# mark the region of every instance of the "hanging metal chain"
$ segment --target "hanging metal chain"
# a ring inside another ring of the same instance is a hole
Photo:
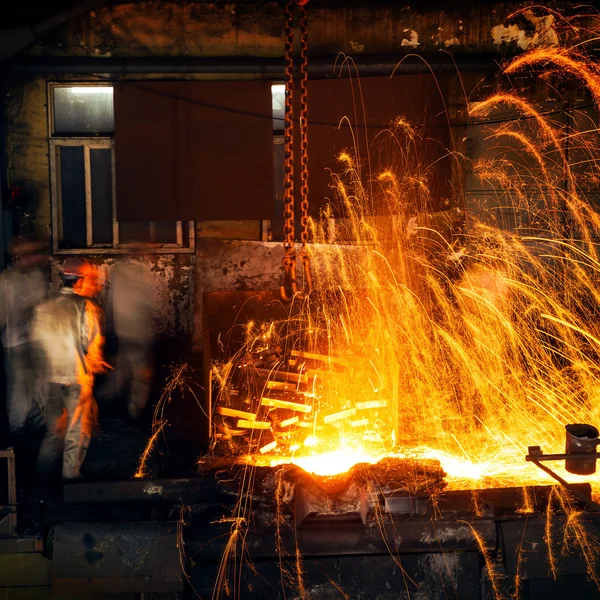
[[[294,0],[288,0],[286,5],[285,40],[285,99],[284,122],[284,240],[283,245],[285,253],[282,262],[284,269],[283,281],[280,289],[282,298],[288,301],[292,300],[297,291],[296,276],[296,254],[294,246],[295,239],[294,220],[294,157],[293,92],[293,12]]]
[[[304,270],[306,288],[309,293],[312,289],[312,283],[310,269],[310,257],[308,249],[309,233],[309,201],[308,197],[309,189],[308,181],[309,177],[308,160],[308,23],[306,6],[301,4],[300,28],[301,32],[300,55],[300,120],[299,127],[300,131],[301,169],[301,188],[300,192],[301,204],[301,239],[302,243],[301,254]]]

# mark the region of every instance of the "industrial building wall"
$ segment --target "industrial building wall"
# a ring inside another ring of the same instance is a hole
[[[8,208],[17,222],[13,224],[14,232],[26,233],[36,232],[50,244],[52,236],[52,209],[47,105],[48,101],[47,88],[48,77],[44,76],[18,81],[13,79],[9,88],[9,101],[6,107],[6,156],[9,186],[19,190],[18,195]],[[171,253],[151,248],[141,254],[140,259],[145,265],[153,293],[151,301],[154,310],[157,333],[174,337],[191,335],[191,318],[194,257],[192,253]],[[86,256],[93,262],[103,267],[106,277],[110,280],[110,271],[115,264],[126,256],[126,252],[106,254],[90,249]],[[54,256],[54,279],[56,284],[57,266],[69,255],[67,251]],[[65,81],[65,76],[61,75],[60,80]]]
[[[88,57],[96,59],[171,57],[176,72],[176,59],[186,57],[282,58],[283,9],[278,2],[220,4],[200,2],[137,2],[105,5],[46,32],[20,60],[22,65],[42,58],[58,64],[65,58]],[[521,5],[514,3],[498,5],[475,3],[451,3],[442,11],[418,7],[409,11],[396,3],[374,3],[366,7],[339,7],[335,4],[315,1],[309,6],[310,56],[334,58],[340,50],[356,57],[384,55],[401,57],[412,52],[469,52],[470,60],[485,53],[517,51],[540,45],[555,46],[570,35],[553,16],[540,17],[526,11],[507,19]],[[170,335],[198,341],[202,332],[202,293],[206,291],[274,289],[279,285],[281,250],[278,243],[266,241],[266,228],[258,221],[197,222],[195,254],[153,251],[144,258],[154,283],[157,326]],[[5,77],[6,159],[9,185],[22,188],[11,209],[18,231],[36,230],[51,239],[52,209],[48,131],[48,82],[159,79],[258,79],[260,74],[215,74],[171,73],[163,66],[160,73],[148,69],[146,74],[69,73],[64,65],[54,73],[35,74],[34,67],[16,69]],[[484,83],[490,76],[490,69],[470,67],[461,81],[455,77],[446,97],[450,120],[466,123],[465,98],[493,90]],[[496,194],[486,194],[457,160],[450,182],[472,214],[489,214],[489,202],[503,204]],[[484,130],[457,126],[452,129],[455,153],[472,154],[471,158],[486,151]],[[120,254],[89,253],[93,260],[109,268],[122,258]],[[593,32],[595,17],[589,17],[583,25]]]

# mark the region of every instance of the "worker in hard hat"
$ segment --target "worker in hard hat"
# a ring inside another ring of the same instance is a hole
[[[50,479],[55,472],[62,456],[62,480],[80,479],[80,470],[85,458],[97,412],[96,405],[92,392],[94,375],[105,370],[102,353],[104,340],[101,325],[102,311],[90,298],[83,296],[97,289],[97,270],[87,261],[80,259],[67,259],[63,265],[62,276],[64,285],[59,292],[35,309],[32,325],[32,339],[42,355],[45,375],[48,385],[46,407],[46,431],[41,447],[38,462],[38,469],[42,477]]]
[[[48,262],[48,256],[44,253],[42,244],[34,238],[18,237],[11,241],[9,249],[13,262],[0,276],[0,324],[5,355],[5,363],[7,382],[7,411],[10,430],[14,437],[22,434],[34,407],[38,380],[34,356],[32,349],[30,334],[31,320],[35,307],[48,297],[48,281],[42,270],[43,265]]]
[[[152,312],[150,303],[153,293],[151,273],[140,257],[133,257],[114,266],[111,274],[108,309],[112,318],[112,324],[118,345],[114,371],[108,377],[107,386],[113,396],[126,389],[128,414],[134,420],[142,415],[149,397],[152,374],[152,356],[153,334]]]

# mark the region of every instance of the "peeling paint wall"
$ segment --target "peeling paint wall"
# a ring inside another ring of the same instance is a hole
[[[197,240],[197,251],[195,285],[194,338],[199,339],[203,329],[203,296],[204,292],[233,291],[275,290],[279,288],[281,277],[281,261],[283,253],[281,244],[272,242],[219,240],[206,240]]]
[[[417,48],[422,51],[434,51],[444,48],[463,51],[491,52],[501,50],[520,49],[542,44],[554,44],[555,40],[568,41],[572,24],[579,28],[579,33],[592,40],[598,28],[597,17],[590,16],[559,25],[549,13],[534,14],[530,3],[518,2],[495,3],[447,2],[444,10],[430,8],[426,5],[382,2],[376,2],[344,6],[313,0],[308,9],[311,55],[335,57],[339,52],[354,54],[384,54]],[[273,1],[257,3],[242,2],[217,3],[200,1],[190,2],[134,2],[102,6],[51,31],[40,40],[32,52],[41,55],[70,55],[103,57],[138,56],[234,56],[281,57],[283,53],[283,35],[284,13],[282,3]],[[565,2],[553,4],[553,9],[570,11],[577,4]]]
[[[515,42],[518,47],[522,50],[540,46],[550,47],[554,47],[558,46],[560,42],[554,15],[547,15],[540,17],[535,16],[532,10],[527,10],[522,12],[522,18],[521,23],[509,24],[508,25],[502,24],[493,27],[491,31],[494,45],[501,46]]]
[[[118,264],[124,261],[131,260],[142,266],[141,270],[151,292],[148,302],[151,310],[154,334],[159,336],[177,337],[186,341],[192,332],[193,286],[193,264],[190,256],[173,254],[149,254],[132,257],[92,255],[87,256],[88,260],[99,267],[104,285],[97,301],[106,310],[112,270]],[[52,263],[52,289],[57,290],[60,286],[60,267],[63,257],[58,257]]]
[[[197,257],[196,261],[194,325],[195,339],[199,341],[203,330],[203,293],[208,292],[239,291],[278,291],[281,286],[283,249],[281,242],[214,240],[197,240]],[[332,283],[332,287],[348,286],[347,258],[350,253],[355,259],[356,269],[360,268],[362,253],[364,257],[364,248],[351,245],[317,246],[318,250],[311,254],[311,270],[314,281],[327,281]],[[299,256],[296,265],[296,277],[300,289],[305,284],[302,263]],[[297,244],[297,253],[301,244]]]

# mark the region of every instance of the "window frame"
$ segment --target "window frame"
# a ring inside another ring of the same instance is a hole
[[[68,81],[64,82],[48,82],[47,87],[48,129],[51,205],[52,245],[54,254],[125,254],[133,247],[144,246],[144,252],[158,254],[186,254],[195,252],[195,221],[176,221],[176,243],[120,243],[119,223],[116,216],[115,145],[114,136],[66,136],[54,135],[54,89],[64,87],[112,87],[112,82],[78,81]],[[62,237],[62,200],[60,186],[60,148],[67,146],[83,147],[86,207],[86,248],[60,249]],[[90,154],[91,149],[110,149],[112,161],[112,227],[113,239],[112,244],[93,244],[92,198]],[[151,233],[156,231],[156,222],[147,221]],[[184,246],[184,227],[188,227],[188,243]]]

